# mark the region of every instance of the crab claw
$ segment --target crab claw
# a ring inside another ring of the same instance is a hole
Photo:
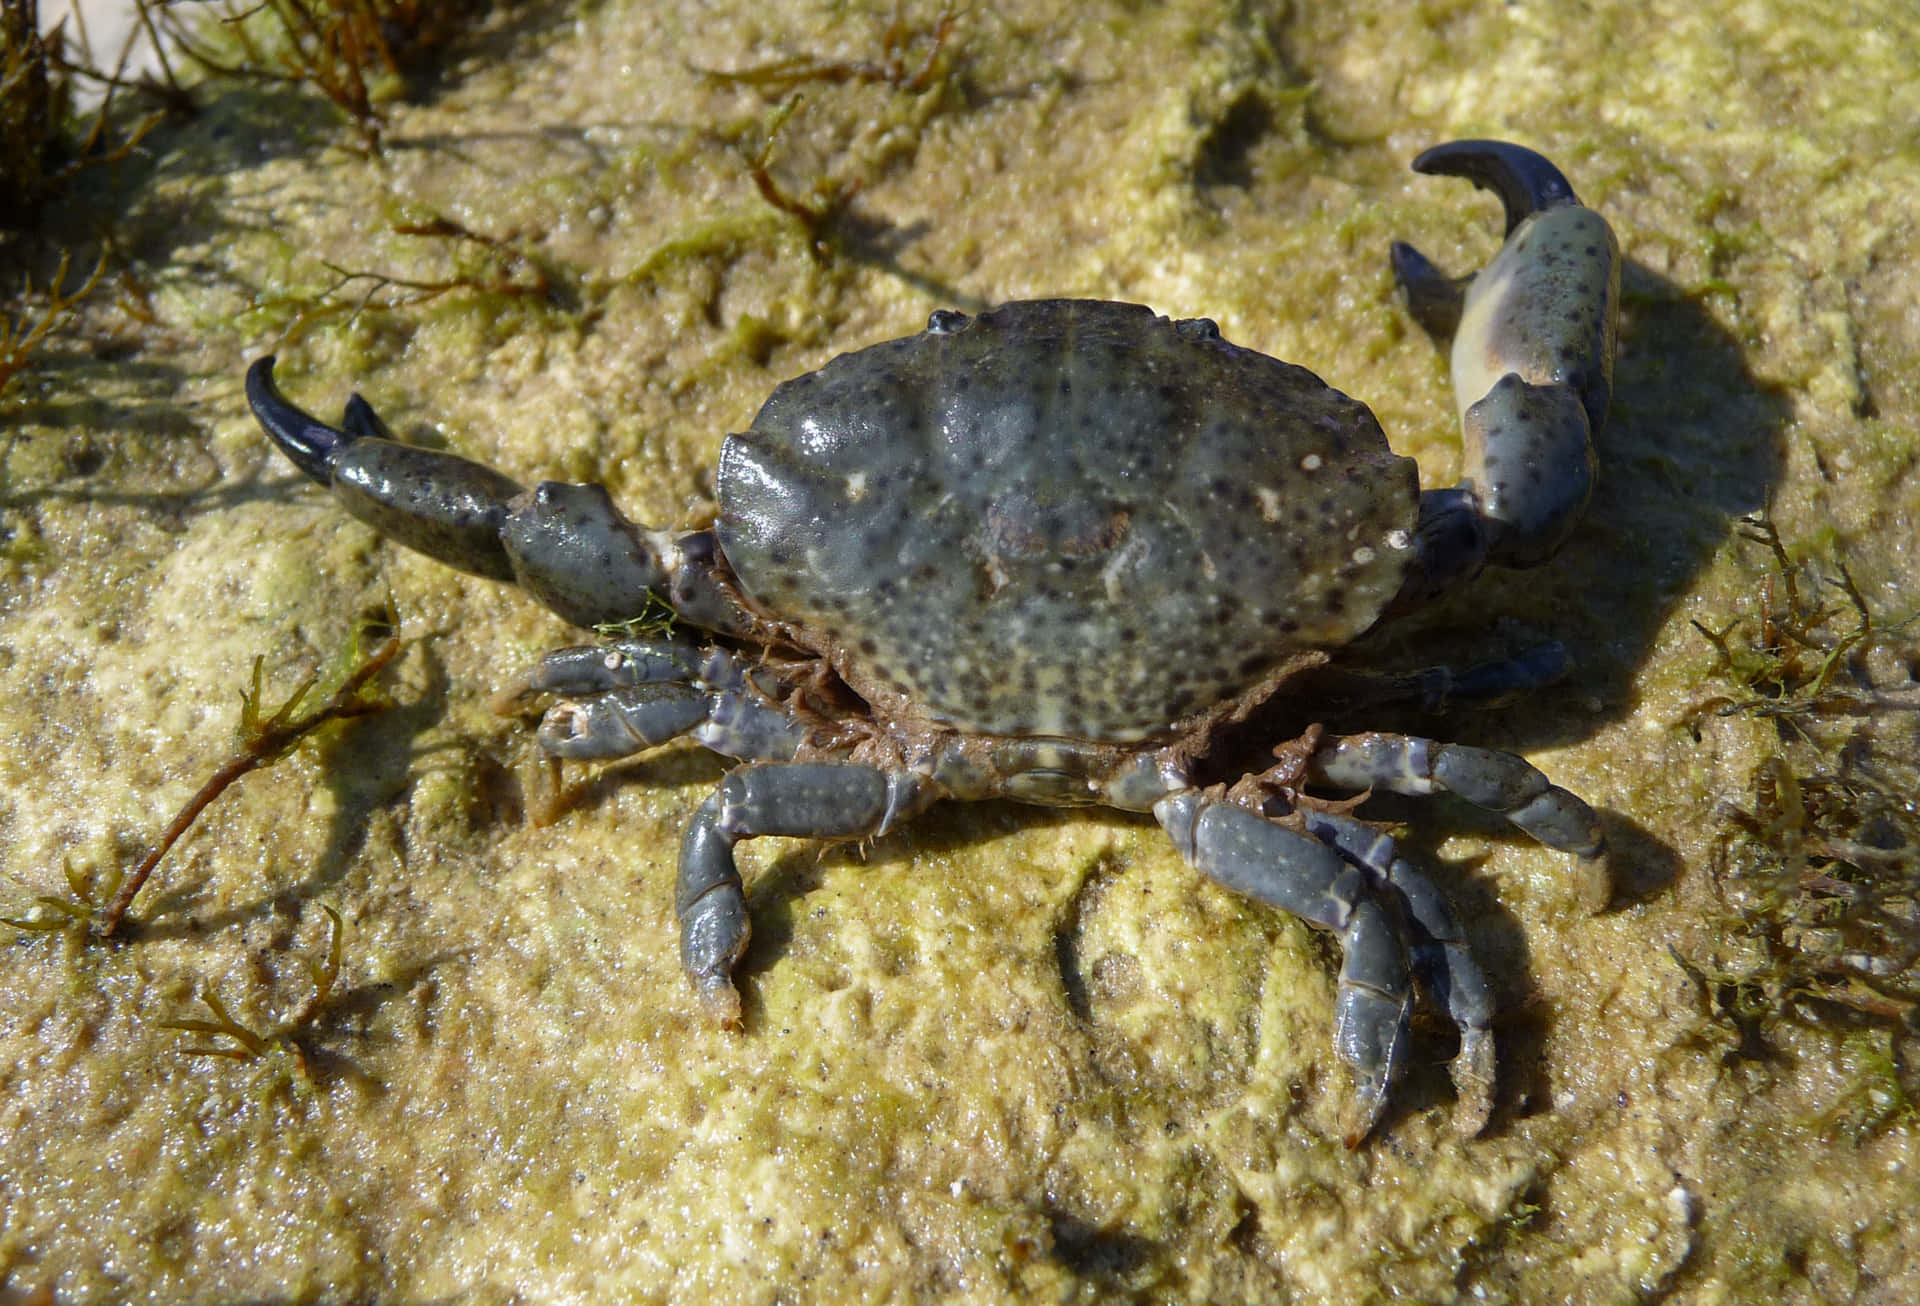
[[[1452,337],[1451,371],[1463,436],[1462,492],[1485,530],[1432,532],[1436,544],[1416,569],[1421,599],[1475,573],[1483,560],[1521,568],[1545,562],[1565,542],[1591,494],[1595,471],[1593,437],[1604,425],[1611,394],[1620,277],[1618,246],[1605,220],[1581,204],[1564,176],[1547,158],[1511,143],[1471,139],[1433,147],[1413,161],[1417,172],[1464,177],[1499,196],[1505,211],[1507,239],[1488,266],[1470,278],[1450,280],[1412,246],[1395,243],[1391,260],[1412,312],[1433,334]]]
[[[264,431],[298,469],[323,486],[332,485],[331,459],[354,438],[345,431],[328,425],[291,403],[279,390],[272,377],[276,357],[268,354],[250,365],[245,376],[245,393],[252,412]]]
[[[1507,237],[1533,213],[1579,202],[1565,176],[1548,160],[1531,150],[1505,142],[1490,140],[1462,140],[1431,147],[1415,158],[1411,169],[1422,174],[1461,176],[1498,195],[1505,209]]]
[[[350,514],[398,542],[463,571],[516,584],[567,620],[582,627],[621,621],[642,612],[653,598],[672,603],[683,616],[714,629],[738,629],[742,618],[713,584],[696,535],[677,542],[628,522],[602,486],[544,482],[529,492],[499,472],[455,454],[397,442],[372,407],[356,393],[346,403],[340,427],[325,423],[288,401],[274,383],[272,355],[253,362],[246,375],[246,394],[253,413],[269,437],[301,471],[330,490]]]
[[[519,485],[500,473],[450,453],[393,441],[373,409],[356,394],[347,403],[341,427],[331,426],[289,402],[273,382],[274,356],[255,360],[246,373],[246,393],[250,408],[265,432],[302,472],[331,491],[350,514],[397,541],[459,569],[493,579],[514,581],[515,567],[500,537],[512,500],[523,492]]]

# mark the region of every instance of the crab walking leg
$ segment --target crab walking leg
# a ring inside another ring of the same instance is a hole
[[[1606,842],[1593,809],[1579,797],[1557,786],[1525,760],[1511,754],[1404,735],[1370,732],[1324,740],[1309,760],[1309,777],[1314,781],[1353,790],[1377,788],[1418,797],[1446,791],[1496,813],[1547,846],[1574,855],[1581,875],[1580,894],[1591,911],[1604,909],[1611,889],[1605,865]]]
[[[1279,908],[1339,936],[1343,950],[1334,1033],[1335,1054],[1350,1066],[1356,1079],[1355,1097],[1342,1118],[1346,1145],[1357,1146],[1377,1123],[1390,1089],[1404,1068],[1412,1002],[1406,953],[1391,918],[1374,897],[1366,874],[1326,844],[1296,833],[1243,808],[1188,789],[1168,796],[1153,805],[1154,814],[1186,861],[1228,889]]]
[[[814,763],[748,765],[730,773],[697,811],[683,836],[676,889],[676,911],[681,927],[681,961],[709,1016],[719,1024],[737,1025],[740,1018],[740,998],[730,976],[747,946],[750,927],[742,883],[731,849],[738,841],[767,834],[834,840],[877,837],[941,796],[929,780],[909,772],[891,772],[854,764]]]
[[[609,690],[585,699],[564,701],[551,706],[543,717],[536,736],[539,747],[550,756],[571,761],[600,761],[624,758],[692,732],[709,720],[715,696],[695,685],[669,682]]]
[[[567,620],[581,627],[623,621],[643,613],[651,599],[667,603],[688,620],[712,629],[738,632],[752,623],[714,580],[715,558],[710,534],[698,531],[680,538],[627,521],[601,486],[544,482],[529,491],[494,469],[449,453],[394,441],[373,409],[356,394],[348,401],[340,428],[323,422],[288,401],[273,382],[273,356],[253,362],[246,375],[247,402],[264,431],[302,472],[331,491],[347,512],[398,542],[465,572],[517,584]]]
[[[495,699],[495,707],[505,715],[516,710],[519,700],[544,693],[573,697],[642,684],[678,681],[691,682],[702,676],[714,649],[667,641],[628,639],[556,649],[544,655],[528,670],[503,687]]]
[[[1455,1117],[1456,1131],[1468,1138],[1482,1131],[1490,1114],[1497,1058],[1490,1025],[1496,1012],[1491,988],[1469,949],[1465,932],[1452,908],[1431,880],[1398,855],[1393,839],[1364,822],[1335,813],[1306,810],[1302,813],[1308,833],[1337,849],[1346,858],[1398,893],[1413,939],[1409,954],[1413,968],[1432,1000],[1446,1010],[1462,1041],[1451,1069],[1459,1099]]]
[[[607,644],[564,648],[548,655],[496,695],[495,710],[511,714],[526,697],[543,693],[562,696],[544,715],[538,734],[539,746],[550,755],[570,760],[607,760],[629,756],[684,735],[718,752],[742,760],[783,761],[794,757],[806,734],[771,697],[772,685],[761,686],[740,660],[727,650],[656,641],[624,640]]]
[[[1459,672],[1445,666],[1431,666],[1400,673],[1334,670],[1316,673],[1316,680],[1346,713],[1355,708],[1397,703],[1417,704],[1421,713],[1438,714],[1459,706],[1487,707],[1504,705],[1508,700],[1543,688],[1565,678],[1573,664],[1564,645],[1553,641],[1528,648],[1516,655],[1478,663]]]

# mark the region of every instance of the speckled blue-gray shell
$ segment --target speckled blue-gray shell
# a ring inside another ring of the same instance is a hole
[[[977,733],[1124,741],[1155,737],[1180,718],[1241,694],[1297,650],[1343,644],[1371,625],[1401,584],[1418,505],[1414,463],[1392,454],[1370,410],[1302,369],[1222,341],[1210,321],[1171,322],[1140,306],[1094,301],[1012,303],[974,318],[936,313],[927,332],[845,355],[776,389],[749,431],[726,440],[719,465],[719,539],[746,593],[771,615],[809,630],[856,689],[904,692],[934,718]]]

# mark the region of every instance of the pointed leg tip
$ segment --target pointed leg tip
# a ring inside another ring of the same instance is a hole
[[[1614,884],[1609,851],[1602,840],[1594,853],[1588,854],[1574,854],[1571,859],[1576,888],[1582,906],[1591,914],[1598,915],[1607,910],[1611,903]]]
[[[1420,269],[1432,269],[1434,265],[1415,247],[1405,241],[1395,240],[1390,243],[1389,254],[1396,276],[1403,276],[1410,271],[1417,275]]]
[[[1539,152],[1511,142],[1486,138],[1467,138],[1434,145],[1418,154],[1410,165],[1414,171],[1429,175],[1457,175],[1478,181],[1497,172],[1519,177],[1547,179],[1559,177],[1561,186],[1570,190],[1556,166]]]
[[[1454,1127],[1456,1136],[1463,1141],[1475,1139],[1482,1135],[1491,1116],[1492,1104],[1490,1099],[1471,1103],[1463,1094],[1458,1098],[1455,1110]]]
[[[738,991],[729,978],[722,976],[706,976],[699,981],[699,1000],[703,1015],[712,1025],[731,1030],[739,1030],[742,1025],[742,1002]]]
[[[1420,152],[1412,161],[1410,166],[1413,171],[1428,175],[1463,175],[1467,169],[1484,167],[1487,159],[1501,150],[1505,143],[1483,138],[1466,138],[1433,145]],[[1515,150],[1521,147],[1504,147]]]
[[[1454,1123],[1457,1135],[1463,1139],[1477,1137],[1483,1132],[1492,1114],[1496,1069],[1494,1040],[1489,1030],[1468,1028],[1462,1031],[1460,1051],[1450,1067],[1457,1094]]]
[[[277,355],[268,354],[255,359],[247,368],[244,379],[244,393],[250,407],[258,420],[272,432],[268,415],[278,416],[282,411],[293,407],[278,388],[274,378]]]
[[[357,391],[350,395],[343,411],[342,427],[354,438],[370,438],[390,440],[394,438],[384,422],[373,408]]]
[[[1357,1148],[1370,1136],[1383,1116],[1387,1100],[1387,1088],[1385,1077],[1372,1081],[1356,1081],[1353,1086],[1352,1095],[1341,1110],[1340,1121],[1343,1145],[1349,1149]]]
[[[1451,285],[1434,264],[1415,247],[1405,241],[1393,241],[1389,248],[1390,263],[1396,286],[1405,294],[1411,296],[1418,289],[1440,284]]]

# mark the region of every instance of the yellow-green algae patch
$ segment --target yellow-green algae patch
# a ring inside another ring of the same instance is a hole
[[[139,321],[104,301],[4,415],[0,621],[0,909],[64,890],[61,866],[127,862],[226,753],[253,655],[286,687],[391,595],[410,644],[386,683],[397,706],[242,782],[163,865],[119,943],[25,934],[0,946],[0,1295],[74,1300],[876,1301],[1903,1300],[1920,1293],[1908,1211],[1919,1196],[1907,1037],[1888,1023],[1776,1024],[1764,1059],[1738,1055],[1688,966],[1740,963],[1713,859],[1779,732],[1753,715],[1697,718],[1715,662],[1697,630],[1751,610],[1772,566],[1730,523],[1769,504],[1784,537],[1831,549],[1889,621],[1913,614],[1920,311],[1916,296],[1920,23],[1901,5],[1549,4],[1003,4],[960,11],[928,87],[858,76],[802,83],[767,164],[786,194],[832,196],[841,216],[814,227],[767,204],[748,169],[788,92],[703,77],[802,54],[850,66],[882,60],[892,6],[702,2],[521,13],[472,38],[428,103],[395,106],[377,159],[292,94],[206,90],[200,117],[150,137],[151,167],[109,201],[157,320]],[[1395,303],[1384,248],[1397,237],[1464,271],[1495,248],[1493,201],[1404,166],[1426,144],[1481,134],[1544,150],[1614,225],[1629,261],[1618,396],[1593,509],[1568,553],[1541,573],[1498,576],[1377,640],[1373,655],[1405,666],[1567,641],[1577,675],[1526,705],[1435,726],[1471,743],[1516,749],[1609,812],[1622,890],[1611,913],[1585,915],[1561,861],[1456,805],[1409,808],[1409,844],[1460,903],[1502,1001],[1500,1104],[1489,1136],[1462,1143],[1433,1038],[1376,1139],[1342,1149],[1325,941],[1195,879],[1146,821],[993,805],[938,811],[860,852],[770,839],[743,852],[755,905],[744,1033],[707,1029],[678,970],[670,890],[679,829],[721,771],[698,750],[671,749],[588,776],[564,818],[537,825],[526,730],[487,711],[494,685],[569,633],[520,597],[379,543],[265,448],[238,391],[246,361],[274,349],[289,393],[325,414],[359,387],[403,436],[457,448],[518,476],[603,480],[640,520],[691,521],[709,501],[713,455],[777,382],[852,348],[917,329],[930,309],[1057,293],[1139,300],[1307,366],[1370,404],[1431,485],[1450,482],[1459,457],[1442,357]],[[253,1029],[270,1028],[309,996],[326,904],[345,921],[345,971],[294,1056],[237,1062],[185,1055],[207,984]],[[524,252],[550,283],[546,298],[476,283],[417,301],[328,270],[480,283],[468,242],[395,231],[435,216]],[[917,67],[942,11],[904,5],[905,60]],[[1913,759],[1911,728],[1877,744]]]

